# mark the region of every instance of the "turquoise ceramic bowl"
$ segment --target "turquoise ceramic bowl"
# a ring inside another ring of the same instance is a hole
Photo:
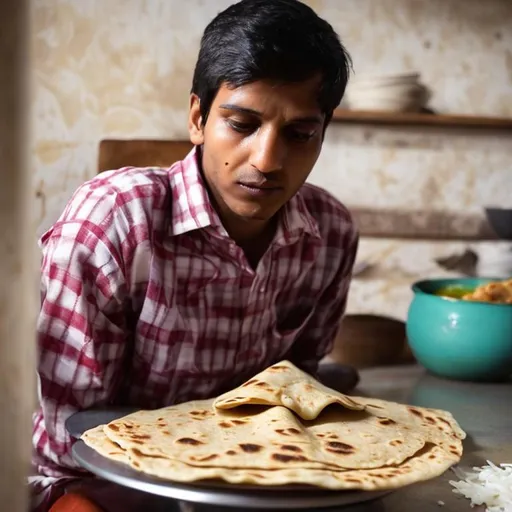
[[[416,282],[412,287],[414,295],[408,311],[406,330],[409,345],[418,362],[433,374],[451,379],[471,381],[498,381],[508,379],[512,374],[512,305],[465,301],[438,296],[434,293],[445,287],[454,285],[472,289],[480,285],[497,279],[471,279],[435,279]]]

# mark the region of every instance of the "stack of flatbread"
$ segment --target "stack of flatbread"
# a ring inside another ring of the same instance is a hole
[[[195,401],[151,411],[143,410],[85,432],[82,437],[84,442],[105,457],[128,465],[141,472],[175,482],[218,480],[234,484],[269,486],[300,484],[335,490],[376,490],[393,489],[438,476],[460,460],[465,434],[449,412],[415,407],[374,399],[347,396],[327,388],[288,362],[284,361],[268,368],[241,386],[213,400]]]

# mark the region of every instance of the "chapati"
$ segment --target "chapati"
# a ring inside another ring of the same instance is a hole
[[[437,446],[429,444],[408,460],[398,465],[368,470],[363,469],[340,471],[316,469],[292,468],[273,470],[248,470],[212,467],[203,467],[191,466],[174,459],[150,456],[145,455],[136,450],[126,451],[124,459],[119,458],[115,460],[125,463],[140,472],[167,480],[183,483],[216,481],[220,480],[231,484],[244,485],[271,486],[302,485],[322,488],[330,490],[368,490],[368,491],[393,489],[435,477],[443,473],[457,461],[456,457],[448,455]],[[83,439],[89,446],[108,458],[112,443],[105,434],[103,425],[98,428],[95,435]]]
[[[326,387],[309,375],[299,369],[288,361],[283,361],[268,368],[237,388],[220,396],[215,400],[214,405],[217,409],[227,410],[246,404],[255,404],[271,406],[283,406],[293,411],[304,420],[314,420],[327,406],[336,403],[352,410],[363,410],[364,406],[348,396]]]
[[[368,490],[391,489],[438,476],[460,460],[465,434],[449,412],[412,406],[363,397],[349,397],[323,386],[285,360],[267,369],[235,390],[215,399],[188,402],[152,411],[142,410],[86,432],[81,439],[104,456],[151,475],[178,482],[218,479],[234,484],[275,485],[302,484],[331,489],[361,489]]]
[[[125,450],[135,449],[146,455],[176,459],[188,464],[198,466],[216,466],[229,468],[268,469],[279,469],[291,467],[349,469],[374,468],[402,462],[413,455],[425,445],[425,435],[382,415],[380,411],[375,414],[365,411],[351,411],[341,407],[331,407],[315,420],[304,421],[286,407],[242,407],[226,412],[214,412],[211,401],[187,403],[155,411],[141,411],[112,422],[105,427],[106,435]],[[408,420],[416,421],[414,415]]]

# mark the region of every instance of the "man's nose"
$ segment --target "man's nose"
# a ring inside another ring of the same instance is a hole
[[[286,157],[287,148],[278,131],[271,128],[266,128],[259,131],[253,142],[253,146],[251,150],[250,164],[264,174],[282,170],[284,166],[284,162]]]

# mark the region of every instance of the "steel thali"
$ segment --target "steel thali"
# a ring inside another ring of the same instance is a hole
[[[121,463],[107,459],[79,440],[73,445],[72,454],[75,461],[82,467],[97,476],[117,484],[151,494],[180,501],[182,510],[194,510],[188,504],[205,504],[213,506],[246,509],[274,510],[285,509],[313,509],[348,506],[377,499],[390,493],[390,491],[337,491],[319,490],[313,487],[277,487],[243,486],[206,481],[187,484],[176,483],[141,473]],[[66,427],[72,436],[78,439],[83,432],[98,425],[107,423],[128,414],[134,410],[118,409],[114,410],[96,410],[77,413],[68,419]]]

